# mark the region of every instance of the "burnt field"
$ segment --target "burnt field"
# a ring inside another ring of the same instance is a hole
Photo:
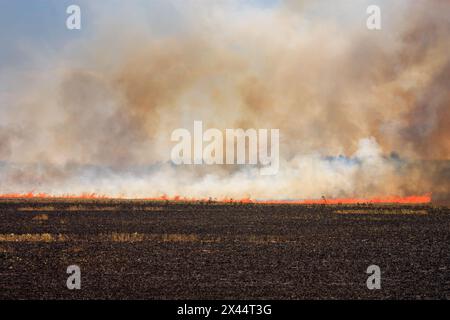
[[[450,212],[449,208],[426,205],[378,205],[328,206],[195,203],[95,200],[0,200],[0,299],[266,299],[450,299]],[[81,269],[81,290],[69,290],[66,286],[67,275],[66,270],[69,265],[78,265]],[[374,264],[381,268],[381,290],[368,290],[366,268]]]

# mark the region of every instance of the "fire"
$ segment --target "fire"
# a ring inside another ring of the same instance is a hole
[[[52,195],[45,193],[38,193],[28,192],[30,193],[22,194],[18,193],[6,194],[2,194],[0,195],[0,199],[75,199],[73,200],[80,199],[108,199],[108,197],[107,196],[99,195],[95,193],[83,193],[79,195],[70,195],[66,194],[62,195]]]
[[[324,199],[326,198],[318,199],[301,200],[287,201],[261,201],[261,203],[268,203],[272,204],[281,203],[304,204],[327,204],[331,205],[342,204],[384,204],[382,203],[391,204],[422,204],[431,203],[431,194],[427,194],[420,196],[409,196],[403,197],[393,196],[387,197],[365,198],[346,198]]]
[[[320,199],[294,200],[260,200],[248,198],[234,199],[227,198],[218,200],[209,198],[199,199],[177,196],[171,197],[164,195],[159,197],[147,198],[138,198],[135,200],[158,201],[187,202],[207,202],[230,203],[257,204],[286,204],[309,205],[325,205],[348,204],[421,204],[431,203],[431,193],[423,195],[415,196],[404,196],[406,197],[395,196],[368,198],[335,198],[327,199],[323,197]],[[72,195],[68,194],[62,195],[52,195],[45,193],[36,193],[31,192],[24,194],[17,193],[9,194],[1,194],[0,199],[44,199],[87,200],[116,199],[130,199],[123,197],[111,197],[94,193],[85,193],[78,195]]]

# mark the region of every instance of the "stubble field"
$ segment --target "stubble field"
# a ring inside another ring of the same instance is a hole
[[[332,205],[328,206],[199,203],[102,200],[21,200],[0,200],[0,299],[431,299],[450,299],[450,208],[428,205]],[[66,286],[67,275],[66,270],[69,265],[78,265],[81,270],[81,290],[69,290]],[[378,265],[381,269],[381,290],[368,290],[366,268],[371,265]]]

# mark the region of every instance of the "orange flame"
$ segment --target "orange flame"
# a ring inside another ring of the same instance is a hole
[[[365,198],[346,198],[324,199],[326,198],[318,199],[301,200],[287,201],[259,201],[259,203],[265,203],[274,204],[281,203],[304,204],[326,204],[330,205],[343,204],[401,204],[422,204],[431,203],[431,194],[427,194],[420,196],[408,196],[404,197],[392,196],[387,197]]]
[[[0,199],[75,199],[108,199],[108,197],[107,196],[99,195],[95,193],[83,193],[79,195],[52,195],[45,193],[38,193],[28,192],[30,193],[22,194],[17,193],[7,194],[2,194],[0,195]]]
[[[323,205],[350,204],[381,204],[385,203],[400,204],[424,204],[431,203],[431,193],[419,196],[408,196],[402,197],[396,196],[369,198],[346,198],[318,199],[296,200],[257,200],[249,198],[235,199],[229,199],[227,198],[218,200],[214,199],[197,199],[178,196],[171,197],[164,195],[154,198],[139,198],[135,200],[160,201],[187,202],[210,202],[227,203],[260,204],[287,204],[310,205],[318,204]],[[30,192],[25,194],[4,194],[0,195],[0,199],[56,199],[77,200],[85,199],[89,200],[104,199],[128,199],[124,197],[110,197],[93,193],[85,193],[78,195],[72,195],[68,194],[62,195],[52,195],[45,193],[36,193]]]

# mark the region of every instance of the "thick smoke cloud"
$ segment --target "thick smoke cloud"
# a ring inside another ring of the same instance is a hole
[[[135,12],[138,8],[120,2],[122,15],[135,17],[123,25],[117,25],[121,18],[115,14],[101,15],[97,28],[88,39],[78,40],[68,46],[38,74],[26,76],[10,75],[17,84],[1,102],[0,141],[0,193],[44,192],[54,194],[93,192],[110,196],[143,197],[171,196],[232,198],[285,199],[332,197],[364,197],[432,193],[445,200],[448,196],[448,162],[450,158],[449,127],[450,22],[448,16],[450,5],[446,0],[410,2],[380,1],[385,22],[381,31],[368,31],[365,26],[366,12],[363,6],[322,13],[328,2],[290,1],[268,7],[259,7],[235,1],[204,3],[172,2],[179,15],[167,30],[154,30]],[[202,120],[206,128],[279,128],[281,133],[280,173],[276,176],[261,177],[256,168],[248,166],[175,166],[170,163],[171,131],[181,127],[192,129],[194,120]]]

